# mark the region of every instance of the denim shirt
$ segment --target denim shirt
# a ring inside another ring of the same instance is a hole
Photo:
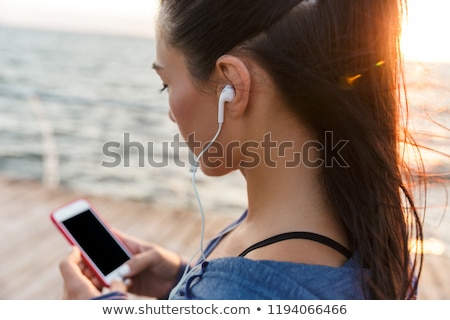
[[[362,277],[369,275],[368,270],[361,268],[357,251],[342,267],[337,267],[266,260],[253,260],[242,257],[230,257],[208,260],[208,256],[220,242],[224,236],[242,222],[247,214],[247,210],[240,218],[222,231],[217,237],[210,241],[204,252],[205,260],[200,259],[194,266],[189,268],[184,275],[186,264],[180,269],[180,282],[171,292],[170,299],[179,300],[268,300],[330,300],[363,299],[367,298],[364,293],[365,289],[363,285]],[[98,297],[97,299],[122,299],[127,297],[117,292]]]
[[[326,300],[365,299],[361,278],[363,272],[358,262],[357,253],[341,267],[334,267],[265,260],[256,261],[240,257],[222,258],[202,262],[191,270],[189,275],[182,285],[173,296],[172,299],[185,299],[232,300],[313,300],[317,299]]]
[[[242,257],[229,257],[203,261],[199,260],[195,266],[189,270],[186,276],[181,279],[182,285],[177,286],[171,294],[171,299],[186,299],[231,300],[235,299],[244,300],[302,300],[325,299],[339,300],[350,299],[365,299],[362,278],[363,274],[368,275],[368,271],[360,267],[357,251],[342,267],[335,267],[266,260],[252,260]],[[247,214],[247,210],[240,218],[229,226],[208,244],[204,252],[206,257],[210,254],[226,234],[242,222]]]

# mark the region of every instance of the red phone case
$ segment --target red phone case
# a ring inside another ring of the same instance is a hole
[[[87,202],[91,210],[110,232],[114,235],[109,226],[104,219],[100,215],[91,202],[84,198],[78,198],[67,203],[53,210],[50,215],[50,218],[53,223],[68,242],[71,246],[76,246],[80,249],[81,255],[83,260],[89,268],[101,282],[104,286],[109,287],[109,284],[105,282],[102,275],[92,264],[82,248],[80,248],[77,244],[72,241],[71,237],[67,234],[66,230],[62,227],[60,222],[55,219],[54,213],[60,209],[74,202],[79,200],[83,200]],[[114,238],[131,253],[131,252],[127,245],[122,241],[116,237]]]

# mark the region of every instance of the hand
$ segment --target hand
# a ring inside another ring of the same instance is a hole
[[[97,278],[93,274],[82,260],[79,248],[73,247],[72,251],[60,264],[60,271],[64,281],[64,288],[63,299],[84,300],[90,299],[100,295],[101,293],[101,285]],[[110,287],[110,291],[119,291],[126,292],[126,287],[121,281],[114,281]]]
[[[179,274],[181,265],[181,259],[178,255],[159,246],[139,240],[119,232],[115,232],[134,254],[133,258],[126,264],[129,270],[122,274],[128,286],[129,291],[135,294],[159,298],[163,298],[167,297],[170,291],[176,284],[177,278]]]

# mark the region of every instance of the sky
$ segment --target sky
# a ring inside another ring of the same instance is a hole
[[[408,0],[408,20],[405,26],[403,37],[402,45],[404,52],[406,58],[412,60],[439,62],[450,62],[450,45],[449,41],[450,23],[449,15],[450,9],[450,0]]]
[[[0,0],[0,25],[18,26],[80,32],[95,33],[100,33],[153,37],[154,16],[159,0]]]
[[[150,37],[154,36],[153,19],[159,0],[8,0],[0,0],[0,25],[20,26],[81,32],[116,34]],[[450,9],[450,0],[409,0],[409,18],[407,27],[404,33],[403,44],[405,59],[412,60],[442,62],[450,62],[450,46],[447,39],[450,28],[450,20],[448,16]]]

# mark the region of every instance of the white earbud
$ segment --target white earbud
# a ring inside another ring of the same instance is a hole
[[[224,122],[224,108],[225,102],[230,102],[234,99],[235,95],[235,91],[233,87],[230,85],[226,85],[222,91],[222,92],[219,98],[218,111],[218,123],[221,124]]]

